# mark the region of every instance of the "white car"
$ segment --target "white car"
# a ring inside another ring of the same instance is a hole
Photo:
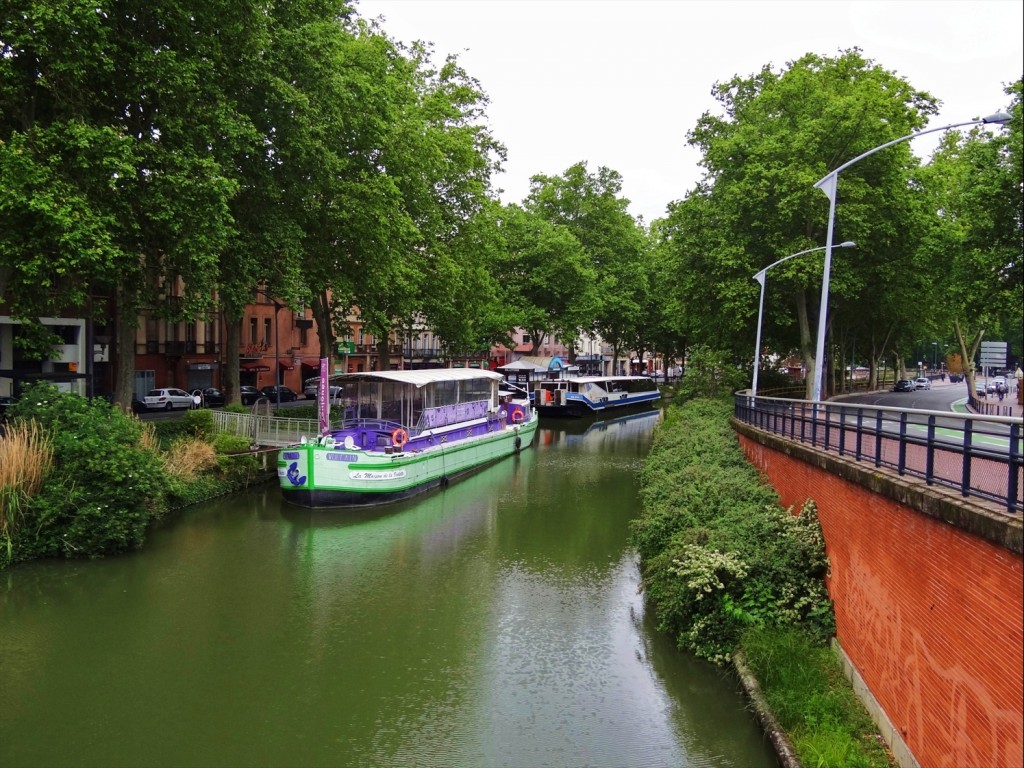
[[[931,385],[930,380],[924,377],[915,379],[915,390],[931,390]]]
[[[171,410],[176,408],[187,409],[194,407],[195,403],[191,394],[183,390],[175,388],[160,388],[149,391],[143,399],[147,410]]]

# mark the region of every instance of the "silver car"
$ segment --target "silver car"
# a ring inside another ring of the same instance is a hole
[[[172,410],[176,408],[187,409],[194,407],[195,403],[191,394],[183,390],[175,388],[161,388],[150,390],[144,398],[145,407],[149,410]]]
[[[915,379],[915,390],[931,390],[931,385],[930,380],[924,377]]]

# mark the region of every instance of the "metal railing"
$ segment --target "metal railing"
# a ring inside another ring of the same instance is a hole
[[[1024,512],[1022,454],[1022,418],[955,413],[836,402],[818,402],[766,397],[753,397],[746,391],[735,395],[735,416],[740,421],[767,432],[857,461],[894,470],[900,475],[923,479],[927,484],[949,487],[965,496],[978,497],[997,503],[1012,515]]]
[[[311,438],[318,434],[319,424],[317,419],[284,418],[252,413],[238,413],[216,410],[212,412],[216,428],[220,431],[247,437],[255,444],[263,446],[285,446],[298,444],[302,437]]]

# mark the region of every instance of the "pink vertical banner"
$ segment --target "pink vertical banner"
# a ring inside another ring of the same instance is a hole
[[[330,405],[329,401],[328,372],[328,358],[320,358],[320,369],[318,387],[318,404],[319,426],[320,434],[325,435],[329,433],[329,409]]]

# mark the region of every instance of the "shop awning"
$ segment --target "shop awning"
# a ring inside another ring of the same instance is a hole
[[[240,365],[240,370],[252,372],[261,372],[270,371],[271,367],[262,363],[244,363]]]
[[[278,363],[281,370],[293,370],[294,366],[290,363],[282,360]]]

